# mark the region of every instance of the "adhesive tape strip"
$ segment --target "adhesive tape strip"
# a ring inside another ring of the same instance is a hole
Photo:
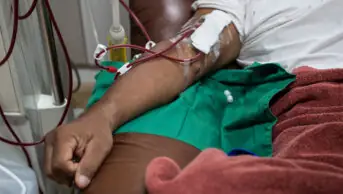
[[[226,13],[222,11],[218,10],[215,10],[205,16],[205,20],[204,21],[198,29],[191,35],[191,39],[193,46],[202,52],[206,54],[208,54],[219,39],[221,33],[225,27],[229,25],[232,21],[231,16]]]
[[[117,72],[121,75],[123,75],[129,71],[129,70],[133,67],[128,65],[131,63],[126,63],[120,68],[119,68]]]

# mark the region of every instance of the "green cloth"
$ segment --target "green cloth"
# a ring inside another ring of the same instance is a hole
[[[181,93],[177,99],[170,103],[150,111],[132,120],[119,128],[113,133],[141,133],[158,135],[180,140],[196,147],[201,150],[208,148],[219,148],[226,152],[236,148],[248,150],[260,156],[271,156],[272,152],[272,128],[278,119],[270,112],[269,104],[273,96],[285,88],[295,80],[295,76],[286,72],[282,67],[277,64],[264,64],[254,63],[253,65],[241,70],[221,70],[214,74],[204,78],[197,82]],[[114,74],[102,71],[96,75],[96,83],[92,96],[90,97],[88,107],[96,103],[113,83]],[[229,90],[233,97],[232,104],[228,102],[226,95],[224,95],[224,90]],[[102,64],[106,66],[110,65],[120,67],[123,63],[109,62]]]

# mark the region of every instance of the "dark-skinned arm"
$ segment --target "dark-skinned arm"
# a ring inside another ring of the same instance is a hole
[[[140,64],[132,69],[116,81],[102,98],[79,118],[65,125],[59,127],[53,130],[46,135],[45,144],[45,171],[48,176],[59,183],[69,185],[73,179],[79,188],[86,188],[91,182],[97,171],[113,147],[112,131],[117,129],[122,125],[132,119],[152,109],[170,102],[174,99],[188,86],[203,76],[218,69],[229,68],[224,65],[234,60],[239,53],[241,46],[238,34],[234,25],[229,25],[222,33],[221,37],[220,56],[214,63],[208,62],[204,62],[204,58],[191,64],[187,75],[185,76],[184,66],[179,63],[161,58],[157,58],[153,60]],[[169,55],[180,58],[191,58],[195,56],[197,52],[186,43],[181,43],[179,50],[175,48],[166,53]],[[162,50],[170,45],[171,41],[164,41],[157,44],[154,50],[158,51]],[[195,16],[200,16],[211,11],[203,9],[197,12]],[[211,60],[211,55],[206,58]],[[78,162],[74,162],[76,157]]]
[[[230,44],[222,44],[220,51],[221,55],[214,64],[202,66],[203,59],[192,64],[188,75],[184,76],[184,68],[181,64],[162,58],[158,58],[139,65],[131,70],[125,75],[120,77],[116,82],[108,91],[99,102],[98,102],[82,117],[97,117],[101,120],[108,123],[113,130],[130,120],[149,110],[170,102],[177,97],[178,94],[184,90],[186,81],[185,78],[189,79],[188,82],[190,84],[208,73],[225,67],[224,65],[236,59],[241,47],[238,33],[234,25],[232,24],[224,30],[223,35],[226,40],[230,40]],[[180,57],[180,53],[174,49],[168,52],[168,55],[181,58],[190,58],[195,56],[196,52],[192,50],[185,52]],[[157,44],[155,50],[160,50],[170,45],[170,41],[164,41]],[[196,12],[196,16],[200,16],[208,13],[212,11],[211,9],[201,9]]]

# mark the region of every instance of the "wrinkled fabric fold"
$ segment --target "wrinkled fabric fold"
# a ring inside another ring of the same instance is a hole
[[[285,91],[277,97],[271,105],[271,110],[278,118],[278,122],[273,129],[273,158],[263,158],[252,156],[245,156],[229,157],[222,151],[215,149],[209,149],[204,151],[185,168],[181,170],[173,160],[165,157],[156,158],[149,164],[146,174],[146,184],[149,194],[170,194],[174,193],[191,194],[205,194],[209,193],[224,194],[273,194],[336,193],[343,193],[342,187],[343,183],[343,70],[336,69],[326,70],[318,70],[306,67],[302,67],[294,71],[298,79]]]

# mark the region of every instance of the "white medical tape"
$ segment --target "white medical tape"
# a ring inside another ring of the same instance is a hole
[[[123,75],[129,71],[129,70],[133,67],[128,65],[131,63],[125,63],[122,67],[117,70],[117,74],[118,73],[121,75]]]
[[[95,59],[99,61],[102,60],[107,53],[107,47],[105,45],[99,44],[98,44],[94,52],[94,57],[93,55],[94,59]]]
[[[232,21],[231,16],[226,13],[222,11],[218,10],[215,10],[205,16],[205,20],[204,21],[191,36],[192,45],[203,53],[208,54],[210,53],[212,47],[218,42],[220,35],[226,26],[228,26]]]

